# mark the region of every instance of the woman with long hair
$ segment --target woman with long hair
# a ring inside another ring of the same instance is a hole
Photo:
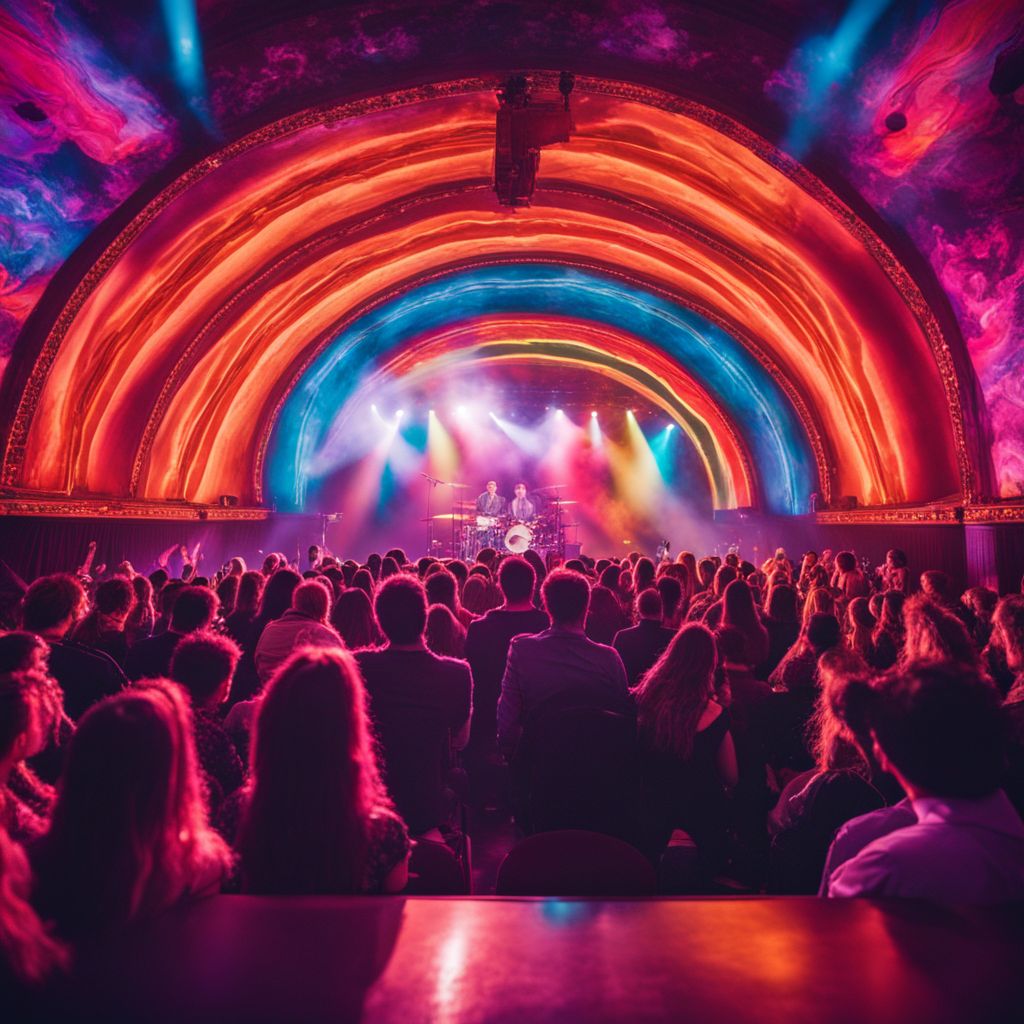
[[[726,822],[726,795],[738,784],[738,768],[728,712],[714,699],[717,652],[714,635],[703,625],[689,624],[680,629],[653,667],[642,678],[634,693],[638,710],[638,734],[641,748],[645,789],[656,845],[664,844],[675,827],[689,832],[698,845],[705,874],[710,877],[722,861]]]
[[[465,657],[466,630],[446,605],[436,604],[428,607],[425,635],[425,642],[428,649],[438,656],[462,659]]]
[[[185,899],[217,892],[232,863],[229,849],[209,826],[198,768],[189,705],[180,687],[166,679],[147,680],[92,707],[79,721],[70,748],[49,830],[31,851],[36,878],[33,900],[43,917],[54,921],[60,934],[80,939],[155,916]]]
[[[903,618],[906,631],[900,663],[931,661],[952,661],[961,665],[976,668],[981,664],[979,654],[961,620],[923,594],[918,594],[906,600],[903,609]]]
[[[903,796],[896,781],[882,772],[872,754],[872,738],[860,722],[847,720],[845,696],[853,680],[865,680],[870,673],[867,663],[856,651],[837,647],[823,654],[818,665],[821,689],[807,729],[815,767],[793,777],[784,788],[767,822],[772,839],[769,860],[768,889],[774,893],[811,894],[818,891],[828,849],[836,830],[851,819],[900,800]]]
[[[605,586],[597,585],[592,588],[590,603],[585,623],[585,631],[588,638],[597,643],[611,645],[617,632],[625,628],[630,624],[615,594]]]
[[[308,894],[398,892],[406,883],[410,845],[405,825],[391,808],[391,802],[381,782],[366,712],[366,699],[361,676],[352,655],[339,649],[302,649],[292,656],[270,681],[260,707],[254,729],[250,787],[238,837],[243,891],[266,894]]]
[[[342,592],[332,607],[330,619],[332,625],[343,639],[346,649],[352,651],[379,646],[383,639],[375,617],[370,599],[361,588],[353,587]]]
[[[767,680],[796,642],[801,632],[801,624],[798,609],[798,597],[796,589],[790,585],[779,583],[769,589],[764,626],[769,636],[769,649],[765,659],[757,668],[757,677]]]
[[[152,634],[156,620],[153,584],[149,578],[140,574],[131,577],[131,581],[135,594],[136,601],[125,623],[125,634],[130,645],[141,639],[148,637]]]
[[[258,613],[266,581],[262,573],[255,570],[247,570],[238,579],[238,585],[232,610],[225,620],[225,626],[229,634],[245,650],[255,646],[251,641],[251,627]]]
[[[873,656],[871,660],[872,667],[878,670],[884,670],[892,667],[900,657],[904,645],[905,629],[903,618],[904,595],[901,590],[888,590],[883,594],[880,613],[872,634]]]
[[[848,648],[857,654],[868,663],[872,663],[874,656],[874,648],[872,637],[876,623],[875,617],[871,613],[868,599],[864,597],[857,597],[850,602],[847,608],[847,631],[846,640]]]
[[[769,650],[769,636],[759,616],[750,586],[742,579],[737,579],[728,584],[724,593],[720,623],[722,628],[735,628],[745,636],[745,657],[749,665],[754,666],[758,665],[767,657]]]

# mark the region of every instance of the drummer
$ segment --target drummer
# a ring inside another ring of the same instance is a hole
[[[517,522],[530,523],[538,513],[536,503],[528,496],[527,487],[524,482],[520,482],[515,485],[514,496],[509,509],[512,519]]]
[[[507,506],[507,499],[497,493],[497,483],[493,479],[487,482],[485,491],[476,498],[476,511],[479,516],[500,516],[505,513]]]

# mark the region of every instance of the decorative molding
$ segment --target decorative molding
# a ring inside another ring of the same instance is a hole
[[[136,519],[151,520],[254,521],[267,520],[271,514],[268,509],[248,507],[228,507],[170,502],[109,500],[94,498],[76,498],[25,494],[14,497],[0,497],[0,516],[24,516],[74,518]]]
[[[962,523],[962,507],[950,505],[945,506],[889,507],[866,508],[846,511],[829,511],[817,513],[814,520],[820,525],[860,525],[911,524],[932,525],[937,524],[958,525]]]
[[[972,524],[1024,523],[1024,502],[1010,502],[1006,503],[993,503],[968,506],[964,510],[964,523]]]

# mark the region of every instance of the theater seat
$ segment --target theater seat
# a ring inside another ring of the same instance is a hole
[[[616,896],[631,897],[653,895],[657,890],[657,878],[653,866],[638,850],[619,839],[599,833],[580,830],[561,830],[529,836],[511,850],[499,867],[496,886],[497,895],[578,896]]]

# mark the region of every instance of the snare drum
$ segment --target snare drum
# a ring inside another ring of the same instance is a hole
[[[532,545],[533,537],[533,533],[531,529],[522,522],[511,527],[506,534],[504,541],[506,548],[510,551],[517,554],[521,554],[529,549]]]

